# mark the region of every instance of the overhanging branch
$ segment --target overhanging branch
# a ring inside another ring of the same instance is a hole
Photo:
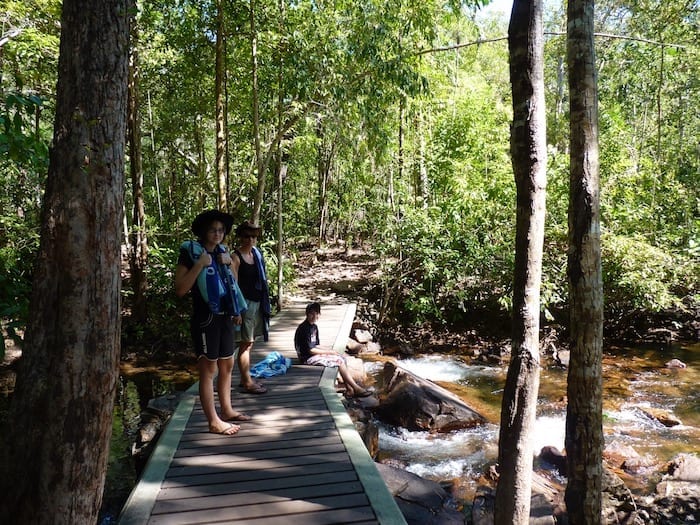
[[[497,42],[507,40],[507,36],[489,39],[480,39],[470,42],[456,44],[452,45],[422,50],[415,53],[418,56],[426,54],[449,51],[455,50],[471,46]],[[640,42],[665,47],[673,47],[679,49],[687,49],[689,46],[678,44],[661,42],[643,38],[605,33],[594,33],[594,37],[626,40]],[[544,34],[548,36],[566,36],[566,32],[545,32]]]

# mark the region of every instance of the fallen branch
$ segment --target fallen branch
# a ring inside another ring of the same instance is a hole
[[[12,39],[19,35],[23,30],[23,28],[14,28],[9,30],[6,34],[1,37],[0,38],[0,48]]]

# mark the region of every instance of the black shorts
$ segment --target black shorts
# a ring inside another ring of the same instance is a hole
[[[209,313],[205,317],[199,318],[193,318],[191,322],[191,333],[197,358],[204,357],[209,360],[227,359],[232,357],[234,352],[234,324],[231,315],[220,315]]]

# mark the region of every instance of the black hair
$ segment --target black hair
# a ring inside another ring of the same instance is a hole
[[[315,302],[308,304],[306,307],[306,313],[307,315],[312,312],[316,312],[316,313],[320,314],[321,310],[321,306],[319,302]]]

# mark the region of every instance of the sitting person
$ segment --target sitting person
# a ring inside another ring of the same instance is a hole
[[[315,302],[306,306],[306,318],[298,327],[295,333],[294,342],[297,355],[301,364],[329,367],[337,367],[340,374],[346,386],[348,397],[366,397],[371,395],[373,391],[364,388],[354,381],[348,369],[345,358],[332,349],[320,345],[319,333],[316,323],[320,315],[320,304]]]

